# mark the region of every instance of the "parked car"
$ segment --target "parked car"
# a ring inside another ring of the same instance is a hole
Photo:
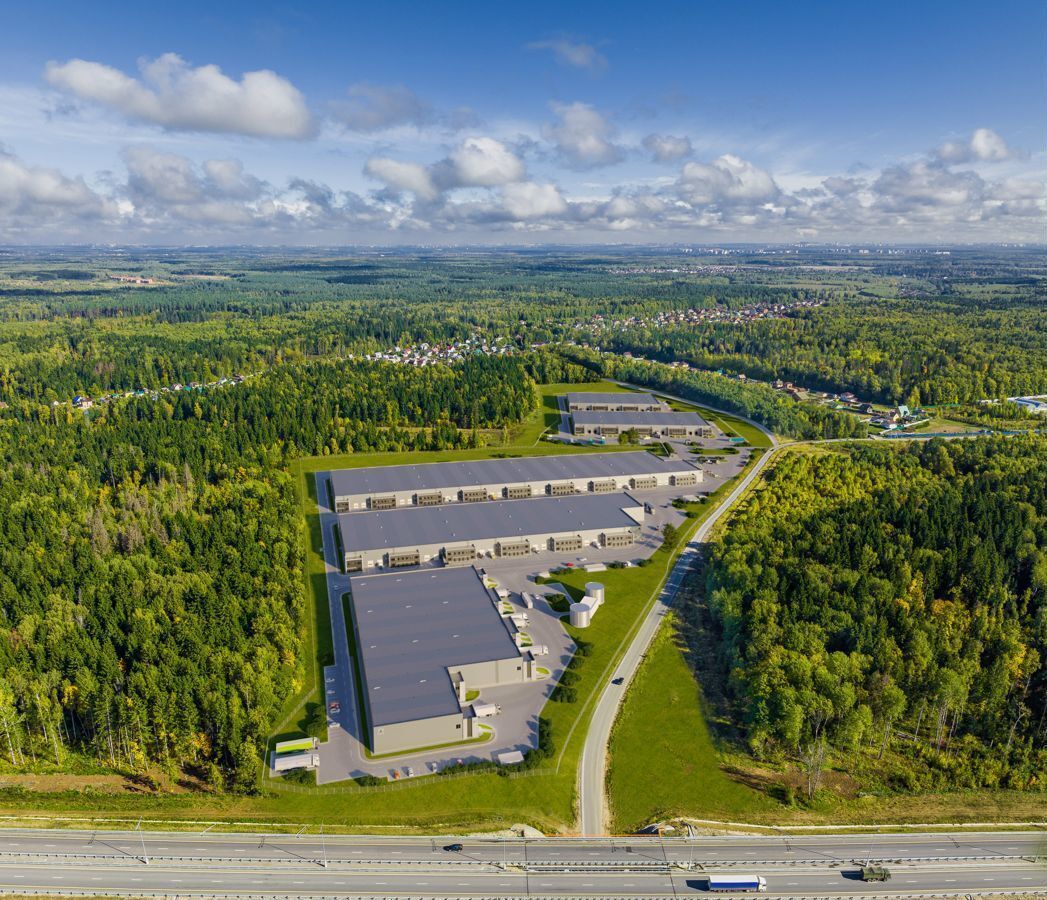
[[[414,773],[412,767],[408,766],[404,767],[404,772],[407,777],[413,777]]]
[[[341,711],[341,706],[339,701],[331,701],[329,705],[329,710],[332,715],[337,715]]]

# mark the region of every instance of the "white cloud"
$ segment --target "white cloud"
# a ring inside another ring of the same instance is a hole
[[[53,168],[30,166],[0,148],[0,234],[15,234],[26,228],[31,229],[46,228],[57,223],[84,223],[117,218],[118,204],[91,189],[82,178],[69,178]]]
[[[332,103],[332,112],[335,118],[351,130],[368,133],[403,125],[421,126],[433,118],[432,109],[407,87],[400,85],[380,85],[362,82],[350,86],[347,91],[347,99]]]
[[[580,102],[568,104],[555,103],[551,106],[558,117],[558,122],[543,127],[542,136],[555,145],[556,150],[565,163],[576,168],[587,168],[612,164],[622,160],[622,149],[613,142],[617,130],[593,106]]]
[[[434,201],[441,195],[456,188],[493,187],[520,181],[526,176],[526,170],[522,160],[503,143],[490,137],[472,137],[465,140],[445,158],[429,166],[414,162],[402,162],[382,157],[371,158],[365,166],[365,174],[384,182],[389,187],[398,191],[408,191],[424,201]]]
[[[558,216],[567,211],[568,206],[556,185],[549,183],[540,184],[531,182],[507,184],[503,189],[504,208],[512,218],[526,220],[543,217]]]
[[[679,196],[694,206],[720,205],[726,207],[738,206],[749,208],[774,201],[779,195],[780,191],[772,176],[767,172],[751,163],[731,154],[724,154],[711,163],[690,162],[684,165],[678,183]]]
[[[503,143],[489,137],[475,137],[467,139],[450,154],[448,158],[455,184],[459,186],[495,186],[523,180],[526,173],[523,161]]]
[[[216,132],[279,138],[306,138],[314,132],[314,121],[303,96],[290,82],[270,70],[246,72],[239,82],[227,76],[214,64],[194,68],[176,54],[168,53],[152,61],[143,60],[140,66],[142,76],[139,80],[105,64],[78,59],[63,63],[48,62],[44,76],[53,86],[82,100],[94,102],[115,110],[130,119],[152,123],[169,130]]]
[[[527,49],[551,51],[558,62],[565,65],[595,73],[603,72],[608,66],[607,59],[590,44],[561,39],[555,39],[532,42],[527,45]]]
[[[381,157],[369,159],[365,167],[366,174],[385,183],[389,187],[397,191],[409,191],[420,199],[431,201],[436,199],[440,193],[433,180],[429,169],[425,166],[412,162],[403,162]]]
[[[1002,161],[1010,158],[1014,155],[1000,135],[988,128],[977,128],[968,141],[952,141],[942,144],[935,152],[936,157],[947,164],[967,163],[977,161]]]
[[[674,162],[691,155],[693,151],[692,143],[689,138],[654,133],[646,136],[643,140],[643,145],[651,154],[652,158],[655,162],[664,163]]]
[[[671,240],[679,236],[725,240],[913,240],[1042,241],[1047,211],[1047,179],[1043,179],[1043,156],[1027,157],[1008,149],[1008,164],[993,168],[984,157],[1000,156],[999,142],[970,139],[970,163],[946,162],[938,152],[857,174],[775,171],[732,153],[710,160],[684,160],[668,178],[651,165],[625,173],[625,167],[603,177],[555,171],[552,155],[510,139],[507,128],[497,137],[473,135],[440,152],[430,147],[429,163],[421,146],[397,145],[405,159],[375,154],[363,170],[378,186],[358,194],[340,189],[313,174],[307,178],[252,174],[258,157],[249,166],[225,152],[222,141],[196,138],[193,157],[182,154],[185,138],[152,137],[164,145],[142,142],[142,128],[128,135],[121,168],[77,175],[28,164],[0,150],[0,235],[12,241],[230,242],[288,243],[402,240],[495,241],[524,233],[556,235],[555,240]],[[521,154],[528,153],[541,174],[529,174]]]

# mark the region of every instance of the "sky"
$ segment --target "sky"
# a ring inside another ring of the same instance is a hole
[[[588,3],[354,3],[183,2],[178,4],[39,2],[17,4],[0,31],[0,244],[311,245],[815,242],[956,243],[1047,243],[1047,151],[1046,4],[1041,0],[845,3]]]

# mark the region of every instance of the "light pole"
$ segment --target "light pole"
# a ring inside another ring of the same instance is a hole
[[[326,869],[328,864],[326,853],[326,848],[324,832],[323,828],[325,828],[321,822],[320,833],[322,852],[322,867]]]
[[[139,833],[141,842],[142,854],[142,860],[145,865],[149,865],[149,860],[144,842],[144,834],[141,829],[141,817],[136,825],[136,829]]]

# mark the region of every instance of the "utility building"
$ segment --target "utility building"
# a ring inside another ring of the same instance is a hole
[[[644,518],[644,503],[624,492],[598,492],[529,499],[377,511],[363,514],[341,514],[338,519],[345,571],[362,572],[378,567],[394,568],[419,565],[441,558],[445,565],[467,565],[481,557],[521,557],[544,551],[573,552],[590,545],[609,547],[629,547],[639,535]]]
[[[358,577],[350,579],[352,622],[364,704],[365,726],[371,751],[380,755],[469,740],[480,735],[476,716],[466,701],[467,691],[534,680],[537,672],[532,654],[520,650],[507,622],[497,610],[497,600],[474,567],[466,567]]]
[[[642,437],[667,438],[671,439],[711,437],[713,431],[705,419],[693,412],[671,412],[582,411],[572,413],[572,431],[576,436],[616,437],[625,431],[634,431]]]
[[[568,410],[572,412],[577,411],[659,411],[667,409],[666,405],[648,393],[618,392],[571,392],[566,395]]]
[[[333,508],[339,513],[475,502],[499,499],[522,499],[596,491],[641,490],[673,485],[679,475],[698,473],[699,481],[701,470],[682,460],[668,460],[640,451],[572,454],[337,470],[330,473]]]

